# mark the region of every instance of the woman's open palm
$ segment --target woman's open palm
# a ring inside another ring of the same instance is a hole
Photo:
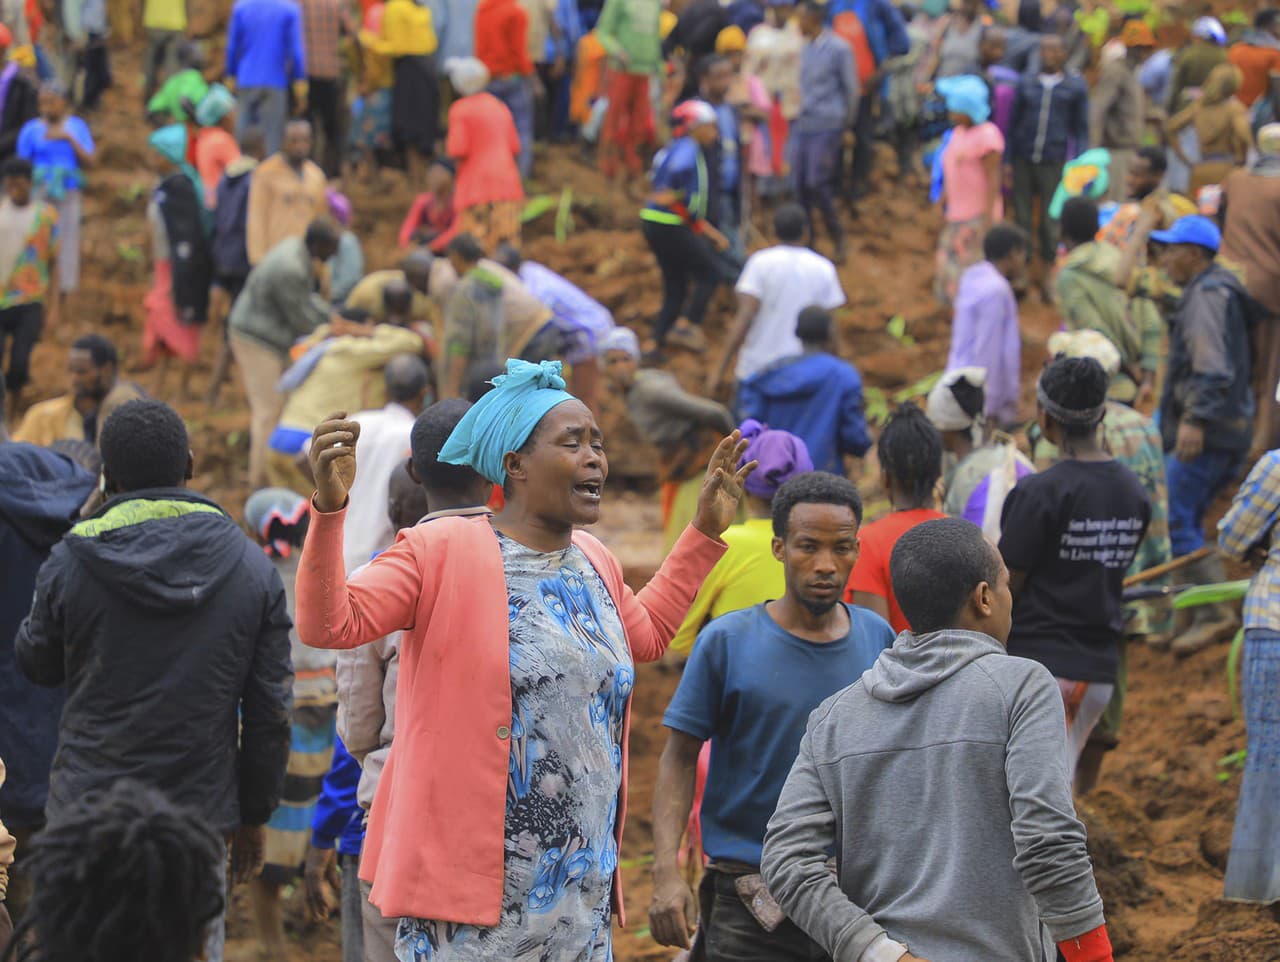
[[[710,460],[700,493],[697,510],[693,523],[698,529],[709,536],[718,538],[735,519],[744,491],[744,482],[759,464],[754,460],[737,469],[737,465],[747,448],[748,442],[742,439],[741,432],[736,430],[720,441]]]

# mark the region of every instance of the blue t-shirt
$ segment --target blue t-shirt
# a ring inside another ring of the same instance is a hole
[[[43,187],[53,200],[60,200],[65,191],[83,189],[83,173],[73,145],[65,140],[50,140],[45,137],[49,124],[43,119],[38,118],[27,122],[20,131],[16,147],[17,155],[33,164],[37,186]],[[88,125],[79,117],[67,116],[64,122],[65,131],[86,151],[93,152],[95,147]]]
[[[895,640],[889,623],[868,609],[847,605],[851,627],[845,639],[823,644],[806,641],[780,628],[761,604],[716,618],[699,634],[679,686],[664,717],[665,726],[712,743],[710,766],[701,811],[704,850],[709,857],[759,866],[767,825],[798,752],[810,713],[825,699],[855,682]]]

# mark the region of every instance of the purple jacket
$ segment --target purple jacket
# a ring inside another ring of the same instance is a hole
[[[970,267],[962,274],[956,294],[951,343],[946,370],[967,366],[981,367],[987,370],[986,411],[989,418],[1002,426],[1017,423],[1021,373],[1021,345],[1017,302],[1010,284],[989,261],[984,260]]]

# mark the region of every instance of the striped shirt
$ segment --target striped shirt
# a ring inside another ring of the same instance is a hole
[[[1253,576],[1244,604],[1244,627],[1280,630],[1280,509],[1280,448],[1267,453],[1258,461],[1237,493],[1230,508],[1219,524],[1219,544],[1223,551],[1240,561],[1254,548],[1261,547],[1268,551],[1262,568]]]

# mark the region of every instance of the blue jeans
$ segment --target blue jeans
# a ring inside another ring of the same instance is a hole
[[[1166,454],[1166,471],[1168,491],[1168,515],[1172,553],[1175,558],[1191,553],[1205,544],[1203,525],[1205,512],[1218,493],[1233,481],[1243,461],[1243,456],[1237,453],[1207,450],[1190,462],[1179,461],[1173,453]]]
[[[1246,629],[1242,693],[1247,733],[1247,753],[1224,884],[1224,898],[1267,904],[1280,898],[1280,812],[1275,803],[1280,787],[1280,631],[1261,627]]]
[[[531,172],[532,162],[532,148],[534,132],[534,99],[531,79],[521,75],[512,75],[491,80],[487,91],[503,102],[511,112],[520,140],[521,148],[518,160],[518,167],[522,178],[527,178]]]
[[[245,130],[255,126],[261,128],[264,132],[266,156],[279,152],[288,111],[287,93],[285,89],[259,86],[240,88],[237,94],[238,111],[236,127],[237,140],[242,141]]]

